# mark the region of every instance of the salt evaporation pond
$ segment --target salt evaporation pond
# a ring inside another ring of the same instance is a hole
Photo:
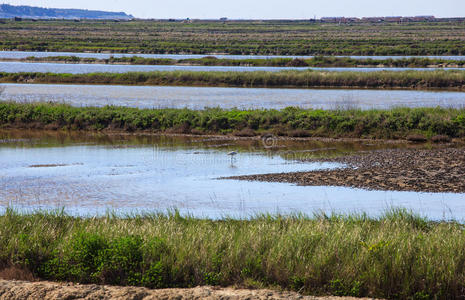
[[[141,136],[75,136],[62,133],[13,133],[0,131],[0,211],[10,207],[24,211],[64,208],[67,213],[86,216],[101,215],[109,212],[126,213],[166,212],[173,209],[199,217],[221,218],[226,216],[244,218],[263,213],[284,214],[325,212],[330,213],[351,213],[364,212],[376,217],[392,207],[404,207],[432,219],[465,219],[465,194],[376,191],[336,187],[320,187],[298,186],[291,184],[219,180],[217,177],[276,172],[307,171],[341,166],[333,163],[304,163],[288,158],[285,154],[292,150],[296,153],[308,153],[322,156],[378,148],[383,146],[356,144],[335,144],[308,142],[281,145],[281,150],[270,151],[263,148],[259,141],[249,142],[197,137],[192,138]],[[226,154],[233,149],[239,153],[234,161]]]
[[[90,53],[68,52],[45,52],[23,51],[0,51],[0,58],[11,59],[23,59],[29,57],[42,57],[65,56],[74,56],[84,58],[90,58],[107,59],[111,57],[131,57],[135,56],[147,58],[158,58],[179,59],[202,58],[208,56],[214,56],[220,59],[260,59],[285,58],[301,58],[305,59],[315,57],[313,56],[300,56],[268,55],[231,55],[213,54],[209,55],[205,54],[149,54],[137,53],[133,54],[125,53]],[[378,60],[393,59],[416,58],[443,59],[446,60],[465,60],[465,56],[335,56],[338,57],[348,57],[356,59],[369,59]]]
[[[439,91],[393,90],[320,89],[284,89],[250,88],[189,87],[149,86],[80,85],[29,84],[1,84],[5,91],[0,95],[0,101],[37,102],[57,102],[68,103],[75,106],[102,106],[109,105],[145,108],[179,108],[202,109],[210,107],[250,109],[254,108],[279,109],[291,106],[306,108],[325,109],[345,109],[349,108],[372,109],[388,109],[394,107],[446,107],[463,108],[465,104],[465,93],[461,92]]]
[[[288,70],[311,70],[320,71],[343,72],[373,72],[386,70],[393,71],[404,71],[411,70],[432,71],[444,68],[319,68],[297,67],[266,67],[224,66],[200,66],[178,65],[128,65],[106,64],[77,64],[55,63],[43,63],[37,62],[33,63],[21,62],[0,62],[0,72],[16,73],[21,72],[56,73],[85,74],[92,73],[115,73],[138,72],[163,71],[185,71],[208,72],[216,71],[221,72],[250,72],[259,71],[276,72]],[[447,68],[449,70],[462,68]]]

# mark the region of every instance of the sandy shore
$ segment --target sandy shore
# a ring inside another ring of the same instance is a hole
[[[400,149],[375,151],[365,154],[329,159],[321,159],[317,161],[327,161],[343,163],[349,167],[339,169],[308,172],[282,173],[231,177],[225,179],[234,179],[256,181],[281,182],[295,183],[300,185],[321,186],[340,186],[378,190],[414,191],[421,192],[442,192],[465,193],[465,148],[447,148],[443,149],[420,150],[416,149]]]
[[[321,297],[303,296],[296,293],[267,290],[252,290],[228,288],[203,287],[199,287],[188,289],[171,289],[153,290],[137,287],[124,287],[89,285],[84,285],[68,283],[36,282],[16,281],[0,280],[0,300],[50,299],[127,299],[134,300],[167,299],[201,299],[244,300],[248,299],[252,300],[279,299],[324,300],[354,300],[357,298],[345,297]]]

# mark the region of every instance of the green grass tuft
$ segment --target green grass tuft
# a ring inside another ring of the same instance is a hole
[[[427,137],[439,136],[461,138],[465,137],[465,109],[431,108],[397,108],[389,110],[319,110],[294,108],[290,107],[282,110],[240,110],[236,109],[226,110],[215,108],[202,110],[176,109],[143,109],[111,106],[101,107],[73,107],[65,104],[0,102],[0,127],[15,128],[57,129],[76,130],[104,130],[147,131],[203,134],[212,133],[216,134],[257,135],[267,133],[300,137],[338,137],[399,139],[415,134],[421,134]]]
[[[377,219],[362,215],[316,215],[312,217],[263,215],[244,220],[225,219],[216,221],[182,216],[178,213],[123,216],[108,215],[96,218],[80,218],[68,216],[60,212],[38,212],[30,214],[21,214],[9,209],[0,219],[0,266],[15,266],[31,271],[35,276],[50,280],[62,280],[87,283],[145,286],[153,288],[188,287],[205,284],[226,286],[231,285],[265,287],[278,287],[310,294],[328,294],[344,296],[362,296],[404,299],[451,299],[461,297],[465,284],[465,233],[463,224],[453,222],[433,222],[402,210],[394,210]]]

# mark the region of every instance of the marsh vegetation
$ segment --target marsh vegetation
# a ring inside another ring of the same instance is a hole
[[[174,53],[211,54],[215,53],[281,55],[464,55],[465,51],[463,30],[465,26],[463,22],[425,22],[401,24],[380,24],[366,23],[343,25],[302,21],[255,21],[219,22],[196,21],[192,23],[140,20],[128,22],[90,21],[79,22],[55,20],[31,22],[25,20],[21,22],[6,21],[0,24],[0,49],[28,51],[49,51],[100,52],[105,51],[119,53]]]
[[[335,72],[304,70],[286,70],[288,71],[270,72],[261,71],[245,72],[195,71],[163,71],[116,73],[98,73],[76,74],[26,72],[20,73],[10,73],[0,72],[0,83],[43,83],[86,84],[151,85],[192,86],[246,87],[258,87],[327,88],[360,88],[383,89],[442,89],[462,91],[465,86],[465,71],[456,70],[416,71],[405,71],[401,72],[391,71],[365,72]]]
[[[415,133],[431,137],[438,135],[461,138],[465,137],[465,109],[429,108],[398,108],[390,110],[319,110],[294,108],[290,107],[282,110],[242,110],[236,109],[226,110],[215,108],[202,110],[176,109],[142,109],[110,106],[102,107],[74,107],[65,104],[0,102],[0,126],[8,128],[63,129],[70,130],[103,130],[148,131],[195,134],[234,134],[240,136],[254,136],[266,133],[298,137],[309,137],[313,136],[326,137],[376,138],[403,139]]]
[[[406,299],[459,298],[464,288],[464,229],[462,224],[454,222],[432,222],[402,210],[391,211],[378,218],[370,218],[364,215],[339,216],[335,215],[295,216],[263,215],[244,220],[227,219],[216,221],[182,216],[178,213],[117,216],[111,214],[98,218],[76,218],[57,212],[40,212],[24,215],[8,210],[0,219],[0,267],[15,266],[43,279],[89,283],[145,286],[153,288],[176,287],[191,287],[199,285],[212,285],[254,287],[277,287],[307,293]]]

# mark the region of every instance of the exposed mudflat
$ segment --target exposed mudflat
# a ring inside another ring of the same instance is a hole
[[[234,179],[254,181],[282,182],[295,183],[300,185],[319,186],[340,186],[379,190],[411,191],[422,192],[442,192],[465,193],[465,148],[445,148],[443,149],[400,149],[375,151],[363,154],[327,159],[317,159],[321,161],[328,161],[344,163],[349,167],[337,169],[306,172],[281,173],[245,176],[229,177],[225,179]]]
[[[339,299],[354,300],[357,298],[345,297],[347,298],[335,297],[322,297],[302,296],[296,293],[267,290],[252,290],[228,288],[203,287],[199,287],[188,289],[171,289],[153,290],[137,287],[123,287],[73,284],[69,283],[35,282],[13,281],[0,280],[0,299],[5,300],[22,299],[98,299],[125,299],[138,300],[161,299],[214,299],[233,300],[251,299],[272,299],[333,300]]]

